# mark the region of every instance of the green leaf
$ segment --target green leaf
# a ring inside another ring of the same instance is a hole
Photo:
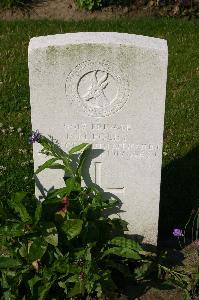
[[[41,281],[41,278],[38,276],[36,275],[33,277],[29,280],[28,279],[28,284],[32,295],[33,297],[33,290],[34,286],[37,282]]]
[[[71,298],[79,294],[82,294],[83,293],[83,289],[80,282],[79,278],[78,277],[78,282],[76,278],[76,282],[73,288],[68,292],[66,296],[67,298]]]
[[[66,256],[61,257],[58,259],[54,261],[52,268],[52,270],[56,272],[65,274],[66,276],[69,273],[70,269],[70,265],[68,263],[68,255],[64,255]]]
[[[58,283],[59,287],[64,288],[62,289],[66,289],[67,288],[66,283],[67,282],[59,281]]]
[[[2,294],[1,299],[4,300],[8,300],[12,299],[12,290],[9,283],[8,282],[6,276],[4,272],[1,272],[1,281],[0,279],[1,285],[1,290]]]
[[[121,257],[130,258],[134,260],[140,260],[141,258],[142,257],[138,254],[139,253],[127,248],[125,249],[126,248],[116,247],[112,247],[114,248],[110,248],[106,250],[105,250],[101,258],[105,258],[104,257],[111,254],[116,255]]]
[[[1,284],[1,288],[6,289],[10,288],[9,287],[9,284],[6,276],[6,272],[4,271],[2,271],[1,274],[2,276],[0,280]]]
[[[42,238],[38,238],[34,240],[31,245],[29,249],[28,257],[31,263],[32,262],[33,262],[39,259],[41,259],[41,258],[45,253],[47,249],[47,245],[48,245],[46,241]]]
[[[28,247],[24,244],[21,243],[21,247],[19,249],[19,254],[22,256],[20,257],[27,258],[28,254]]]
[[[68,190],[67,187],[62,187],[64,188],[56,189],[52,190],[48,192],[46,199],[41,203],[43,204],[60,203],[60,199],[62,198],[66,195]]]
[[[66,233],[67,237],[69,240],[72,239],[78,235],[79,235],[82,229],[82,227],[83,221],[79,219],[69,219],[71,220],[67,220],[63,223],[62,228],[62,230]]]
[[[0,269],[15,268],[17,268],[21,266],[22,265],[20,261],[16,259],[8,257],[1,256],[0,259]]]
[[[46,242],[56,247],[58,244],[58,235],[56,226],[52,223],[53,224],[49,224],[45,226],[45,230],[43,234],[44,234],[44,238]]]
[[[80,273],[82,270],[82,266],[79,265],[75,263],[74,264],[70,264],[69,267],[69,273],[74,274],[80,274]]]
[[[38,296],[39,294],[38,300],[42,300],[46,299],[46,295],[47,296],[49,291],[51,287],[54,283],[54,281],[47,283],[43,286],[41,286],[38,290]]]
[[[90,146],[91,145],[87,143],[83,143],[81,144],[76,146],[70,149],[69,154],[70,156],[72,154],[80,151],[86,147]]]
[[[77,182],[75,178],[70,178],[66,180],[66,192],[68,196],[71,192],[77,191],[80,191],[81,189],[81,185]]]
[[[40,220],[42,213],[42,203],[40,202],[38,202],[37,205],[35,212],[34,220],[34,224],[37,225]]]
[[[12,196],[12,200],[15,202],[19,203],[20,202],[21,203],[23,201],[27,194],[27,192],[17,192]]]
[[[68,160],[64,159],[63,158],[64,165],[59,163],[54,163],[50,166],[48,167],[49,169],[64,170],[66,174],[67,173],[72,174],[73,172],[73,171],[69,164]]]
[[[39,166],[35,173],[35,175],[39,173],[45,169],[50,167],[54,162],[58,160],[58,158],[52,158],[48,160],[43,164]]]
[[[31,218],[26,209],[23,203],[22,202],[26,196],[28,194],[25,192],[18,192],[14,194],[9,202],[9,204],[13,210],[20,215],[21,220],[25,223],[26,222],[32,222]]]
[[[91,253],[91,247],[87,246],[86,248],[84,247],[80,248],[78,251],[74,252],[74,256],[76,260],[82,259],[83,260],[88,261],[90,262],[92,258]]]
[[[97,296],[99,299],[101,297],[103,293],[102,288],[100,283],[98,282],[96,285],[95,292],[96,290]]]
[[[80,176],[79,177],[81,176],[82,170],[84,163],[85,160],[89,149],[90,149],[92,145],[90,144],[84,144],[86,145],[81,155],[80,154],[79,162],[76,173]]]
[[[139,243],[130,239],[128,239],[124,237],[116,237],[114,238],[110,241],[108,243],[115,246],[119,246],[121,248],[126,249],[130,249],[138,252],[143,251],[143,250]]]
[[[68,171],[71,169],[67,169],[66,166],[58,163],[55,163],[53,164],[47,168],[54,169],[61,169],[65,171],[69,170]]]
[[[10,225],[6,226],[8,225],[1,227],[0,228],[0,236],[12,237],[16,237],[23,236],[25,233],[24,224],[15,223]]]
[[[67,277],[67,282],[69,282],[74,283],[79,281],[79,277],[78,274],[74,274],[76,275],[73,275],[68,278]]]
[[[43,150],[42,148],[41,152],[46,154],[49,155],[56,157],[61,160],[62,159],[66,159],[68,158],[68,154],[63,151],[56,143],[56,141],[51,140],[47,138],[44,136],[42,136],[39,140],[38,142],[43,146]]]
[[[113,226],[114,230],[116,230],[116,232],[120,231],[121,229],[122,233],[124,231],[128,231],[128,222],[119,218],[113,218],[112,220],[111,218],[111,223]]]
[[[153,263],[154,262],[149,261],[142,264],[142,265],[136,268],[135,269],[134,271],[135,277],[138,281],[139,280],[144,279],[145,276],[149,274],[151,267]]]

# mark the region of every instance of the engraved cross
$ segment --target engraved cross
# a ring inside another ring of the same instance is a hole
[[[106,188],[102,187],[101,181],[102,175],[102,163],[100,162],[95,162],[95,184],[96,184],[103,188],[104,192],[108,192],[114,194],[124,193],[125,189],[124,187],[119,187],[115,188],[109,187],[111,188]]]

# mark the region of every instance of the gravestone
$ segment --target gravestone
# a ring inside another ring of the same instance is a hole
[[[33,130],[39,129],[42,134],[54,136],[64,151],[79,143],[87,142],[93,145],[93,158],[89,167],[89,172],[84,179],[87,184],[92,182],[102,187],[104,191],[117,196],[122,202],[121,217],[128,221],[130,234],[136,234],[144,237],[145,242],[156,244],[157,240],[162,152],[162,148],[168,55],[166,41],[161,39],[122,33],[88,33],[84,32],[32,38],[29,45],[29,76],[32,124]],[[63,174],[55,170],[46,170],[38,175],[38,187],[43,186],[46,190],[64,185],[62,180]],[[35,169],[47,159],[39,153],[40,145],[36,143],[33,148]],[[38,188],[36,192],[39,197]]]

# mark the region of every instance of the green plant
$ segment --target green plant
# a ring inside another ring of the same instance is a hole
[[[165,265],[165,257],[159,257],[155,254],[147,251],[137,242],[125,237],[123,232],[127,230],[127,223],[120,218],[112,218],[108,216],[107,210],[118,207],[118,200],[112,198],[104,199],[99,191],[93,187],[85,187],[81,186],[82,171],[88,153],[91,149],[91,145],[83,144],[73,147],[67,154],[53,142],[36,131],[29,140],[30,145],[37,141],[43,146],[41,152],[50,157],[44,164],[39,167],[35,175],[47,168],[64,170],[65,174],[64,179],[65,187],[50,190],[42,203],[24,192],[15,193],[10,200],[0,200],[0,217],[1,221],[0,236],[0,271],[1,275],[0,282],[1,299],[84,299],[88,296],[93,297],[100,297],[105,294],[106,299],[112,299],[115,291],[119,291],[121,278],[123,285],[127,282],[135,285],[143,282],[149,286],[152,281],[163,283],[166,272],[171,278],[169,285],[178,285],[188,293],[188,277],[182,273],[176,272]],[[180,274],[184,276],[180,281]]]
[[[51,141],[36,132],[28,142],[32,143],[39,139],[39,143],[44,147],[41,152],[51,157],[36,171],[36,174],[47,168],[60,169],[65,170],[65,187],[49,191],[44,201],[40,202],[33,198],[29,200],[25,192],[17,193],[8,202],[1,202],[0,208],[2,225],[0,230],[1,242],[1,255],[0,262],[2,299],[20,299],[24,297],[31,299],[45,299],[56,295],[56,299],[81,298],[87,295],[99,296],[103,294],[107,295],[117,289],[116,284],[113,279],[113,271],[121,273],[126,278],[133,278],[129,266],[129,262],[135,262],[139,277],[141,273],[139,266],[147,263],[150,253],[144,251],[140,245],[136,242],[119,235],[123,233],[127,226],[126,222],[118,218],[104,217],[103,211],[118,206],[118,201],[114,199],[103,199],[97,188],[81,186],[81,173],[87,153],[91,146],[87,144],[82,144],[73,148],[67,154]],[[74,162],[74,158],[78,152],[78,161]]]
[[[163,287],[164,285],[171,286],[169,287],[175,286],[182,289],[183,293],[183,299],[188,300],[194,299],[192,297],[192,296],[195,292],[198,286],[199,280],[199,275],[197,271],[197,273],[191,272],[190,271],[185,269],[180,271],[177,270],[177,267],[165,266],[165,264],[166,260],[163,261],[164,265],[163,266],[160,262],[159,264],[159,268],[160,276],[163,276],[165,279],[163,283]]]
[[[103,1],[104,0],[76,0],[78,5],[80,6],[78,7],[84,8],[88,10],[98,9],[98,8],[102,7]]]

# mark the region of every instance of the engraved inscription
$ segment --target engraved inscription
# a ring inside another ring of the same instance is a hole
[[[69,124],[65,124],[65,144],[62,146],[68,150],[70,147],[74,146],[83,142],[87,142],[92,144],[93,149],[100,149],[104,150],[100,157],[111,157],[116,159],[119,158],[127,160],[136,159],[149,159],[154,158],[161,155],[161,145],[147,142],[148,141],[142,142],[138,141],[134,136],[134,130],[130,124],[98,123],[92,123]]]
[[[85,113],[89,116],[96,117],[106,117],[111,115],[119,111],[123,108],[129,97],[129,84],[127,79],[119,67],[115,65],[105,61],[100,62],[90,61],[85,61],[76,66],[68,75],[66,79],[65,90],[67,101],[73,105],[74,109],[76,109],[76,104],[78,104],[80,113]]]

